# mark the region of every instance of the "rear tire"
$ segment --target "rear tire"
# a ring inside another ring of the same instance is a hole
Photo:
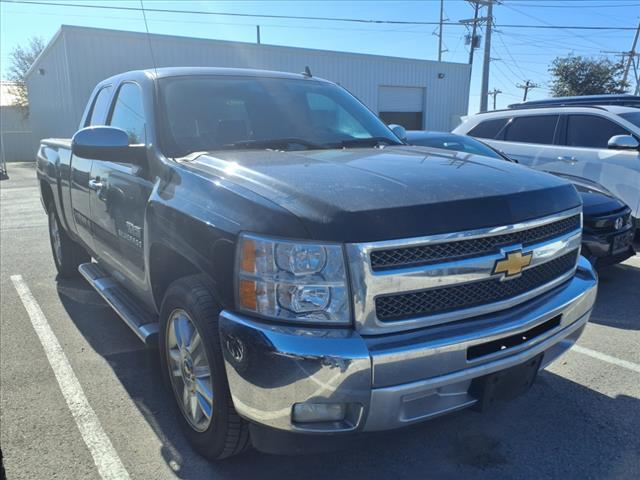
[[[218,315],[221,309],[213,297],[203,276],[196,275],[179,279],[169,286],[163,300],[160,313],[159,347],[161,367],[166,381],[173,394],[181,426],[189,442],[198,453],[210,460],[220,460],[240,453],[250,446],[248,423],[238,416],[233,406],[226,375],[218,330]]]
[[[70,278],[79,276],[78,266],[83,263],[91,262],[91,257],[83,247],[71,239],[61,226],[54,205],[49,205],[48,212],[49,234],[54,262],[60,278]]]

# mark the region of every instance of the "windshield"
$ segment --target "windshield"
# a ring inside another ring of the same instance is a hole
[[[432,147],[475,154],[505,160],[502,156],[491,148],[484,144],[472,138],[458,135],[443,134],[441,135],[424,135],[413,137],[409,137],[409,142],[413,145]]]
[[[401,143],[377,117],[345,90],[335,85],[311,80],[255,77],[207,76],[166,78],[160,81],[160,94],[166,142],[162,145],[168,156],[182,156],[191,152],[227,149],[246,149],[250,148],[287,150],[367,147]]]
[[[619,116],[631,123],[640,128],[640,111],[637,112],[623,113]]]

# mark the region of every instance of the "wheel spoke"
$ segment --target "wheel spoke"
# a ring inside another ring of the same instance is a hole
[[[186,384],[183,384],[183,393],[182,397],[183,405],[185,409],[189,408],[190,402],[190,393],[189,389]]]
[[[199,418],[198,413],[198,402],[195,394],[190,394],[189,401],[189,411],[192,418],[195,422],[198,422]]]
[[[177,348],[173,348],[169,350],[170,369],[174,377],[182,377],[182,371],[180,367],[181,357],[179,350]]]
[[[206,398],[198,392],[196,395],[198,403],[199,408],[204,415],[207,419],[210,419],[212,414],[212,406],[210,402],[208,402]]]
[[[188,347],[188,351],[193,355],[194,355],[196,351],[200,348],[201,344],[201,338],[197,331],[194,328]]]
[[[202,379],[200,378],[196,378],[196,390],[210,405],[213,400],[213,394],[211,388],[211,384],[209,380]]]

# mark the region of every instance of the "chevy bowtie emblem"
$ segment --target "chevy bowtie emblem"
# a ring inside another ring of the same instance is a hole
[[[504,274],[504,280],[519,275],[525,267],[529,266],[531,262],[533,254],[531,252],[523,255],[522,251],[514,251],[507,253],[505,259],[496,261],[492,274]]]

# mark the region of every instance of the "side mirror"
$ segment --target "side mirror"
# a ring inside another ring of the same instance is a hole
[[[94,126],[84,128],[75,133],[72,139],[72,154],[79,157],[90,159],[110,161],[124,163],[140,164],[146,156],[146,150],[144,145],[129,145],[129,135],[123,130],[118,128],[107,126]]]
[[[401,141],[406,142],[407,140],[407,136],[405,128],[403,126],[395,124],[389,124],[388,126],[391,130]]]
[[[618,135],[611,137],[608,142],[608,149],[629,150],[637,149],[640,147],[640,143],[631,135]]]

